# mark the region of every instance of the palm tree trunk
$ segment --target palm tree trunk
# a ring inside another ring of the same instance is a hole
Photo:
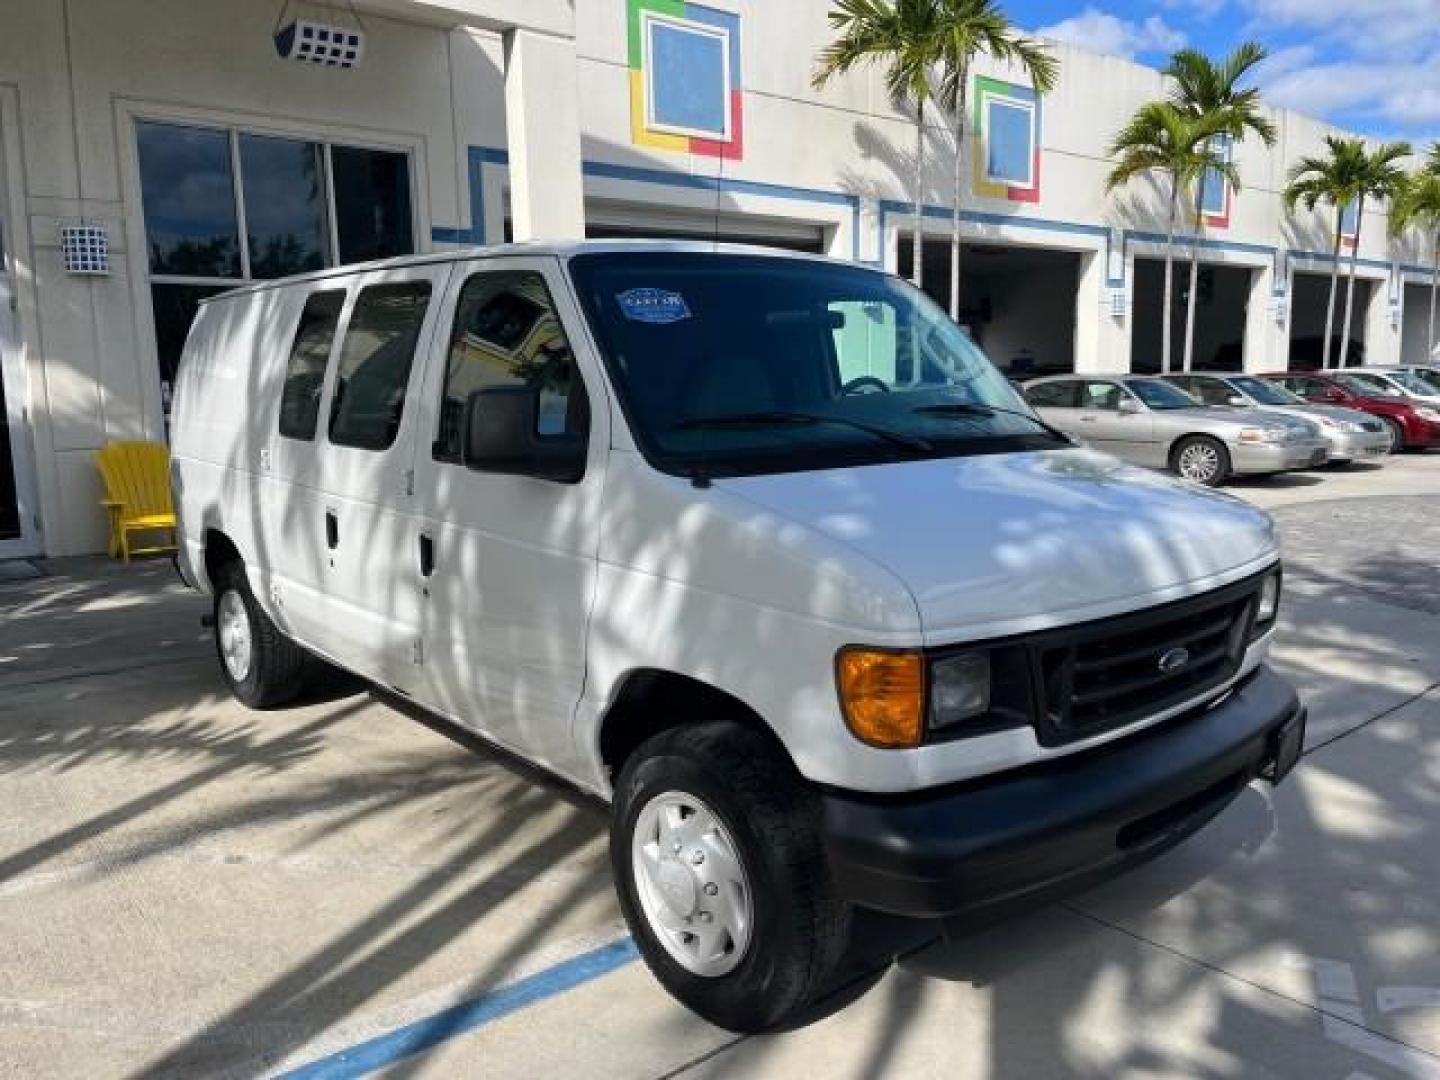
[[[1424,362],[1432,364],[1435,360],[1435,347],[1437,300],[1437,293],[1440,293],[1440,228],[1434,234],[1432,261],[1432,277],[1430,293],[1430,302],[1426,357]]]
[[[959,322],[962,245],[961,240],[961,208],[963,189],[963,154],[968,82],[968,66],[962,65],[959,75],[960,82],[957,99],[954,130],[955,152],[952,203],[950,294],[949,310],[952,320]]]
[[[1342,240],[1343,216],[1343,207],[1337,207],[1336,225],[1332,250],[1332,268],[1327,305],[1326,320],[1322,349],[1322,369],[1329,369],[1331,352],[1336,297],[1340,264],[1340,251]]]
[[[1349,346],[1353,315],[1353,299],[1358,257],[1363,226],[1364,200],[1362,195],[1357,211],[1356,234],[1350,257],[1342,335],[1340,346],[1340,354],[1337,359],[1337,367],[1342,368],[1348,366]]]
[[[1179,182],[1177,177],[1172,177],[1172,188],[1169,211],[1165,257],[1162,336],[1162,347],[1161,368],[1162,374],[1170,374],[1172,365],[1173,276],[1175,230],[1179,196]]]
[[[924,101],[917,102],[917,128],[913,232],[912,281],[917,288],[923,287],[923,207],[925,186],[924,169],[925,132],[924,123]]]
[[[1194,223],[1195,235],[1191,245],[1191,252],[1183,362],[1183,370],[1186,374],[1192,371],[1193,361],[1195,322],[1198,285],[1198,253],[1203,224],[1203,202],[1208,170],[1201,174],[1197,190]]]

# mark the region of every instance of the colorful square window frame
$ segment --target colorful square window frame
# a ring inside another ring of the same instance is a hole
[[[1233,192],[1223,173],[1219,169],[1212,168],[1207,171],[1201,209],[1201,218],[1205,226],[1212,228],[1228,228],[1230,224]],[[1227,163],[1232,160],[1233,144],[1229,136],[1217,136],[1212,145],[1219,158]]]
[[[628,0],[628,31],[632,142],[645,147],[737,160],[743,156],[743,94],[739,15],[683,0]]]
[[[1030,88],[985,77],[976,77],[974,87],[974,112],[972,120],[972,142],[975,192],[978,196],[1021,202],[1039,202],[1041,189],[1041,164],[1042,106],[1038,95]]]

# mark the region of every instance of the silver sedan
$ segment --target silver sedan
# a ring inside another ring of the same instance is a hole
[[[1072,436],[1136,464],[1169,469],[1194,482],[1214,487],[1236,474],[1264,474],[1320,466],[1328,460],[1328,446],[1317,425],[1306,420],[1247,410],[1219,410],[1208,408],[1162,378],[1136,375],[1058,376],[1025,383],[1026,401],[1049,423]]]
[[[1250,408],[1272,413],[1299,417],[1316,423],[1328,444],[1330,462],[1343,465],[1359,459],[1380,460],[1390,452],[1394,435],[1382,421],[1359,411],[1332,405],[1311,404],[1278,384],[1249,375],[1204,373],[1166,376],[1167,380],[1208,406],[1228,408]]]

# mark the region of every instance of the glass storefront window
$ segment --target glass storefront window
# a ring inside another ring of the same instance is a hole
[[[322,269],[330,262],[324,190],[323,151],[319,144],[275,137],[241,134],[239,144],[251,276],[255,278],[275,278]]]
[[[139,123],[137,138],[150,269],[153,274],[232,278],[241,276],[242,268],[229,138],[226,132],[167,124]]]
[[[341,263],[361,262],[404,254],[414,251],[408,157],[394,152],[334,146],[331,152],[340,258]]]
[[[253,280],[270,279],[344,264],[414,253],[415,241],[409,155],[405,153],[169,122],[142,121],[135,125],[162,398],[168,416],[170,390],[184,342],[200,299]]]

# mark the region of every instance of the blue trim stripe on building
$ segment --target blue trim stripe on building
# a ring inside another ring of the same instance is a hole
[[[335,1053],[283,1074],[282,1080],[352,1080],[480,1028],[517,1011],[612,972],[633,962],[639,955],[633,940],[627,937],[581,955],[477,999],[448,1008],[429,1017]]]

